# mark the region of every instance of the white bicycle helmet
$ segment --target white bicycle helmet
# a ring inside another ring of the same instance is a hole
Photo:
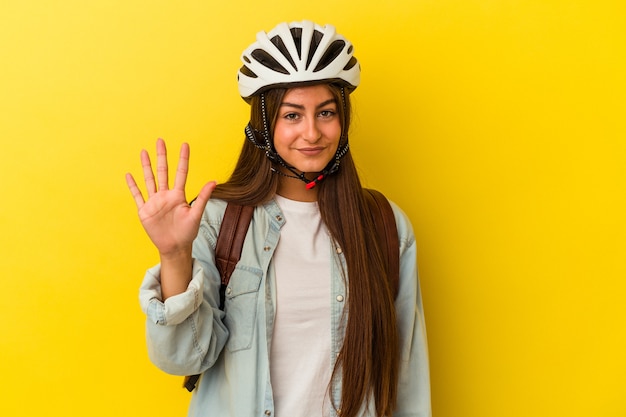
[[[352,92],[358,85],[360,80],[360,66],[353,54],[353,46],[346,38],[338,34],[332,25],[321,26],[306,20],[301,22],[281,23],[268,33],[262,31],[257,34],[257,41],[248,47],[242,54],[241,59],[244,64],[238,72],[238,82],[240,95],[247,100],[252,96],[259,94],[271,87],[291,87],[295,85],[310,84],[322,81],[338,82]]]

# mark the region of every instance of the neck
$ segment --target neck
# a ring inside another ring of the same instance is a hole
[[[317,201],[318,194],[316,186],[308,190],[305,183],[302,180],[295,178],[280,176],[277,193],[283,197],[297,201],[310,202]]]

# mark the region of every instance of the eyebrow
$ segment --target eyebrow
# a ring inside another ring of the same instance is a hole
[[[284,106],[291,107],[303,110],[305,109],[305,106],[298,104],[286,102],[282,102],[280,107]],[[316,108],[317,109],[327,106],[327,105],[332,103],[336,104],[336,99],[332,98],[330,99],[325,101],[317,105]]]

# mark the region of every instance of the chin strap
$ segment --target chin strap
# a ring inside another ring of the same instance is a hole
[[[272,172],[286,177],[291,178],[299,179],[305,183],[307,189],[311,189],[315,187],[315,186],[329,175],[330,175],[338,170],[340,162],[338,157],[335,157],[335,159],[329,163],[325,169],[319,173],[317,175],[312,181],[306,178],[305,172],[299,172],[293,167],[288,164],[283,160],[279,157],[280,158],[278,162],[279,164],[293,173],[293,175],[289,175],[273,167],[271,168]]]

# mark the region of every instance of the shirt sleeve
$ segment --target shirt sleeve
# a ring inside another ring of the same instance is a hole
[[[194,260],[192,278],[185,292],[168,298],[164,303],[162,300],[160,274],[160,265],[155,266],[147,271],[140,289],[140,304],[142,309],[147,316],[147,320],[159,325],[176,325],[181,323],[195,311],[198,309],[202,300],[203,284],[203,272],[198,262]]]
[[[400,242],[400,284],[396,302],[397,318],[400,337],[401,350],[400,369],[398,385],[398,401],[394,417],[428,417],[432,416],[428,350],[425,321],[418,275],[416,244],[411,225],[407,217],[398,207],[394,205],[398,227]]]

